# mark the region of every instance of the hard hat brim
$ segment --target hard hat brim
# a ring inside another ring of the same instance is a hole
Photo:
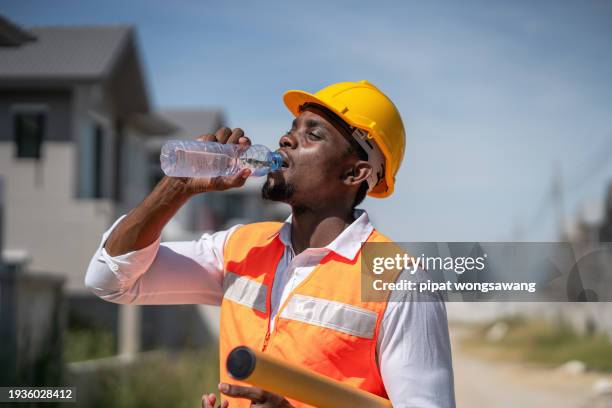
[[[363,126],[350,120],[341,112],[331,105],[312,94],[301,90],[289,90],[284,93],[283,98],[284,103],[291,113],[296,117],[300,115],[300,106],[301,106],[307,103],[313,103],[323,106],[336,114],[353,127],[363,128]],[[384,178],[383,183],[379,183],[372,191],[368,192],[368,196],[383,198],[393,194],[393,183],[389,183]],[[386,146],[379,145],[387,157]],[[364,130],[369,131],[369,129]]]

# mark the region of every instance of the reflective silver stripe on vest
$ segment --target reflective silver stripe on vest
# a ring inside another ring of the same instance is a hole
[[[226,272],[223,283],[224,291],[224,297],[235,302],[260,311],[266,313],[266,305],[267,285],[264,285],[246,277],[230,272]]]
[[[292,296],[279,316],[282,318],[300,321],[306,323],[331,329],[360,337],[371,339],[374,335],[377,317],[375,312],[348,304],[338,302],[304,295],[297,294]]]

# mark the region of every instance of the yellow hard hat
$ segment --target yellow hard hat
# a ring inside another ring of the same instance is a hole
[[[288,90],[283,97],[284,102],[288,109],[297,117],[300,113],[300,107],[307,103],[314,103],[328,108],[350,125],[367,132],[367,137],[373,139],[384,156],[384,178],[373,188],[368,192],[369,196],[382,198],[391,195],[394,190],[395,176],[401,164],[404,155],[405,145],[405,131],[401,117],[397,109],[390,99],[377,88],[366,80],[355,82],[343,82],[330,85],[313,94],[298,90]]]

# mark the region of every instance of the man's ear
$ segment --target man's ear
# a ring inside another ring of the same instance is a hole
[[[369,177],[373,170],[370,164],[366,161],[357,161],[345,172],[344,177],[344,183],[348,185],[359,185]]]

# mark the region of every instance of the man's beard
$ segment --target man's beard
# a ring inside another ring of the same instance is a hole
[[[278,201],[287,202],[293,195],[295,191],[295,187],[293,184],[285,182],[283,178],[277,177],[272,183],[270,178],[268,178],[262,188],[262,198],[274,201]]]

